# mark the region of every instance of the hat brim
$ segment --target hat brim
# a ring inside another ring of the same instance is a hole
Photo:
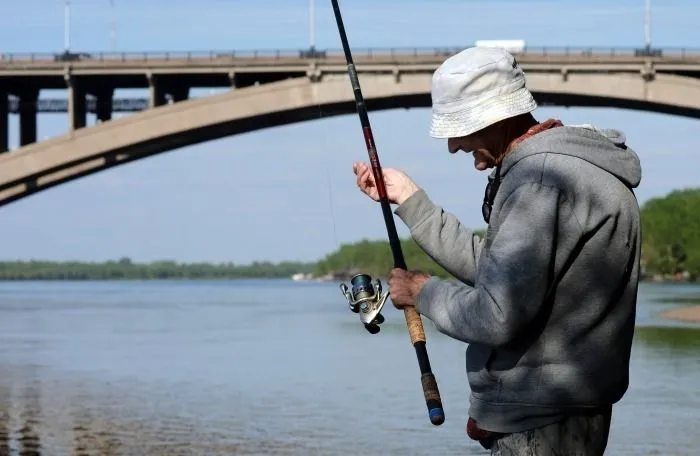
[[[461,137],[472,134],[502,120],[533,111],[537,108],[537,104],[529,90],[523,87],[511,93],[490,98],[478,105],[466,110],[451,112],[440,112],[433,108],[429,133],[431,137],[443,139]]]

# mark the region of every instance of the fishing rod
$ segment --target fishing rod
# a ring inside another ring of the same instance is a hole
[[[366,107],[343,23],[338,0],[331,0],[348,68],[349,75],[355,98],[358,113],[375,180],[393,257],[395,268],[407,270],[399,239],[387,195],[383,176]],[[421,381],[430,420],[433,425],[441,425],[445,419],[439,390],[430,363],[426,347],[426,339],[421,317],[413,306],[404,308],[404,313],[411,341],[415,350],[421,374]],[[348,290],[346,284],[341,284],[341,289],[349,303],[352,311],[360,314],[361,321],[372,335],[379,332],[379,325],[385,320],[380,312],[389,295],[389,291],[382,293],[381,282],[377,279],[374,288],[369,274],[357,274],[351,280],[352,290]]]

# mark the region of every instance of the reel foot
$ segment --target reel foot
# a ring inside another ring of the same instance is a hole
[[[364,324],[365,327],[370,334],[376,334],[380,332],[380,328],[378,325],[374,324]]]

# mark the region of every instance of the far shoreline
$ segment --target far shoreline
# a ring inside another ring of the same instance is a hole
[[[249,275],[215,276],[183,276],[149,277],[130,276],[112,277],[67,277],[63,278],[53,277],[0,277],[0,283],[27,282],[85,282],[96,281],[103,282],[108,281],[112,282],[133,281],[208,281],[249,280],[253,279],[266,280],[291,280],[297,282],[325,282],[348,281],[356,274],[333,273],[320,276],[314,276],[308,273],[299,273],[291,275]],[[700,285],[700,280],[659,280],[645,279],[639,281],[639,284],[674,285]],[[378,278],[383,282],[387,281],[388,277],[381,276],[377,277],[372,276],[373,280]]]
[[[298,283],[319,283],[346,282],[355,274],[342,273],[328,274],[316,277],[308,273],[296,273],[291,276],[287,275],[257,276],[253,275],[249,276],[209,277],[204,276],[196,277],[109,277],[101,278],[97,277],[63,278],[46,277],[0,278],[0,283],[8,284],[12,283],[43,282],[57,283],[102,282],[184,282],[213,281],[218,282],[254,280],[261,280],[290,281]],[[683,306],[679,301],[678,307],[661,312],[657,315],[658,319],[696,324],[700,324],[700,295],[697,299],[693,299],[693,304]],[[639,284],[700,285],[699,281],[667,280],[658,280],[643,279]],[[373,277],[373,280],[379,279],[383,285],[387,286],[387,277]]]
[[[690,323],[696,323],[700,324],[700,305],[693,305],[691,306],[680,307],[665,311],[660,314],[659,318],[667,320],[671,320]]]

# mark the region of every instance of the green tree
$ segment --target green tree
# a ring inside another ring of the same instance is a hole
[[[389,242],[382,240],[370,240],[364,239],[357,243],[341,245],[339,249],[328,255],[317,263],[314,273],[317,277],[332,273],[350,273],[359,271],[377,277],[386,277],[393,267],[393,257]],[[453,277],[446,270],[439,265],[419,247],[413,239],[403,239],[399,242],[407,265],[410,270],[420,270],[441,277]],[[484,236],[484,231],[476,231],[477,235]]]
[[[643,261],[648,274],[657,274],[668,275],[686,271],[693,277],[697,277],[700,272],[700,189],[682,189],[673,191],[663,197],[654,198],[647,201],[641,208],[642,229],[643,245],[642,243]]]

